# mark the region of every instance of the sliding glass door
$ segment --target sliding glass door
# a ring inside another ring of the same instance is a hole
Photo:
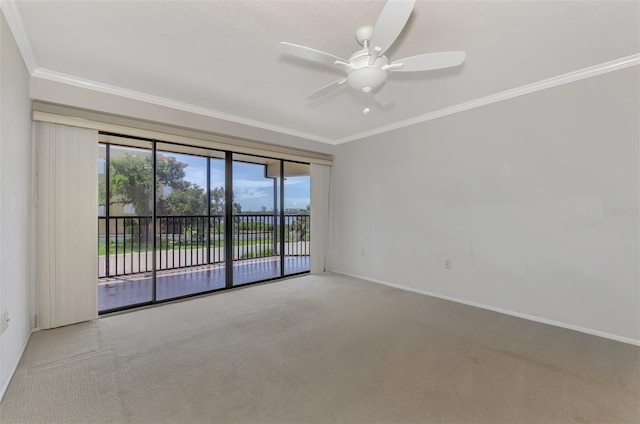
[[[220,214],[213,214],[212,205],[214,200],[220,201],[213,193],[224,189],[224,173],[220,174],[220,168],[224,169],[224,154],[196,148],[158,143],[156,149],[156,174],[157,188],[156,211],[156,249],[157,253],[156,270],[156,299],[160,301],[225,288],[225,271],[224,256],[220,247],[220,232],[222,220]]]
[[[309,271],[309,217],[309,165],[190,146],[102,134],[98,162],[100,201],[98,207],[100,254],[98,275],[100,313],[220,290]]]
[[[265,280],[277,278],[282,275],[282,266],[280,258],[280,190],[280,161],[244,155],[233,154],[233,231],[234,255],[233,282],[234,286]]]

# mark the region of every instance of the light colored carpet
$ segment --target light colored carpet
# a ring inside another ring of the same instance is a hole
[[[259,422],[277,423],[386,422],[485,422],[640,423],[640,348],[342,276],[322,275],[302,277],[162,306],[34,334],[0,407],[0,422],[164,423]]]

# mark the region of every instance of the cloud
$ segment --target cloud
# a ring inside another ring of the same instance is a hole
[[[271,195],[263,190],[258,190],[253,188],[249,188],[249,189],[234,191],[236,200],[241,201],[239,200],[259,199],[271,197],[269,196]]]

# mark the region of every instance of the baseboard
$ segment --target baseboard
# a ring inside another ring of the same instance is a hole
[[[532,315],[525,314],[509,310],[469,301],[453,297],[442,295],[428,291],[375,279],[365,276],[357,275],[337,270],[327,270],[330,272],[364,280],[383,285],[450,301],[484,309],[541,323],[572,330],[637,346],[640,346],[640,340],[634,339],[570,324],[552,320]]]
[[[31,331],[28,336],[26,341],[23,346],[21,352],[10,373],[10,375],[6,382],[2,387],[0,391],[0,402],[1,402],[15,373],[24,353],[29,341],[33,331]]]

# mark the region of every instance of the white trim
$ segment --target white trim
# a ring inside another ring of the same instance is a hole
[[[37,66],[31,45],[20,14],[16,6],[16,2],[12,0],[0,0],[0,9],[4,15],[20,51],[26,66],[30,74],[37,70]]]
[[[17,360],[13,366],[8,378],[6,382],[0,390],[0,402],[1,402],[15,373],[30,340],[30,338],[34,331],[32,329],[27,339],[23,346],[20,354]]]
[[[640,340],[630,338],[614,334],[591,329],[562,322],[551,320],[537,316],[520,313],[515,311],[509,310],[448,296],[438,294],[428,291],[402,285],[344,272],[337,270],[328,270],[331,272],[395,288],[450,301],[471,306],[537,322],[584,333],[625,343],[633,345],[640,346]]]
[[[461,112],[547,89],[630,67],[640,65],[640,53],[611,61],[550,78],[484,97],[421,115],[391,124],[378,127],[373,129],[339,139],[334,141],[336,145],[384,133]]]
[[[289,128],[267,123],[260,121],[199,106],[137,91],[90,80],[42,68],[38,68],[32,73],[32,77],[39,78],[104,93],[183,111],[236,123],[279,133],[330,144],[334,144],[332,140],[327,138]]]

